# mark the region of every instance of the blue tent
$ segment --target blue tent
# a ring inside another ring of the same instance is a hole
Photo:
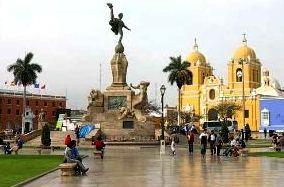
[[[79,138],[85,138],[91,131],[95,129],[95,126],[90,124],[89,125],[85,125],[81,127],[80,126],[79,133]]]

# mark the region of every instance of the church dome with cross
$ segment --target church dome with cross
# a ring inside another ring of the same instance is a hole
[[[206,59],[204,55],[198,51],[198,45],[196,40],[195,38],[195,43],[193,49],[194,47],[194,51],[189,54],[186,60],[190,63],[193,64],[197,63],[205,65],[204,64],[206,63]]]
[[[256,59],[256,55],[255,51],[251,48],[247,46],[247,40],[245,35],[244,33],[244,37],[242,43],[243,41],[243,46],[242,46],[235,50],[233,57],[234,60],[244,59],[251,60],[251,59],[254,60]]]

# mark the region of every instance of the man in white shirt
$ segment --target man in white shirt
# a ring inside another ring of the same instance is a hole
[[[204,130],[200,135],[199,137],[201,145],[201,154],[202,158],[205,158],[206,150],[207,146],[207,142],[208,136],[206,129],[204,129]]]

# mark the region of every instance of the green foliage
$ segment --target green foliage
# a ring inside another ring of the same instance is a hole
[[[43,126],[41,139],[42,145],[46,146],[50,146],[51,144],[50,134],[50,130],[48,124],[47,124]]]
[[[235,115],[236,111],[240,110],[241,108],[240,106],[232,102],[228,102],[227,101],[219,103],[213,107],[216,110],[221,121],[225,121],[228,119],[226,118],[231,118],[231,116]]]
[[[192,82],[192,78],[191,73],[188,68],[190,67],[190,63],[186,61],[183,61],[182,63],[181,56],[177,56],[179,57],[170,57],[170,61],[169,65],[164,68],[163,71],[164,72],[166,73],[169,72],[168,81],[172,86],[175,82],[180,90],[181,88],[184,84],[191,84]]]
[[[0,178],[1,183],[0,186],[3,187],[7,187],[12,186],[20,182],[28,179],[29,178],[33,177],[50,170],[57,167],[61,162],[62,164],[63,156],[53,155],[0,155],[0,169],[1,173]]]
[[[16,63],[9,65],[7,69],[9,73],[10,72],[13,72],[15,85],[16,84],[20,83],[24,86],[25,86],[37,83],[36,82],[37,77],[37,73],[41,73],[42,69],[40,65],[34,63],[30,63],[33,57],[33,53],[29,52],[25,57],[24,60],[18,58],[16,62]]]
[[[229,130],[225,122],[223,122],[221,128],[221,136],[224,143],[228,143],[229,141]]]
[[[197,122],[198,121],[203,117],[201,116],[200,116],[191,112],[187,112],[183,111],[181,112],[180,113],[180,117],[183,123]],[[174,111],[176,112],[172,112],[167,115],[167,120],[170,125],[176,124],[177,123],[178,113],[178,112]]]
[[[146,104],[142,106],[142,111],[146,114],[150,114],[151,112],[155,112],[159,114],[161,114],[161,107],[158,106],[155,102],[151,100],[152,101],[150,101],[146,103],[144,103]]]
[[[162,71],[166,73],[169,72],[168,81],[172,86],[175,82],[179,90],[178,99],[178,111],[180,114],[180,94],[182,86],[186,84],[192,84],[192,73],[188,68],[190,67],[190,63],[186,61],[182,61],[180,56],[176,57],[170,57],[170,63]]]

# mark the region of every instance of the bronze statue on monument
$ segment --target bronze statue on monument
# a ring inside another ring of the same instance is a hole
[[[123,13],[119,13],[118,16],[118,18],[115,18],[113,12],[113,5],[111,3],[107,3],[107,5],[110,9],[110,14],[111,20],[109,21],[109,25],[111,25],[111,29],[117,36],[119,33],[120,37],[118,43],[115,49],[115,52],[118,53],[122,53],[124,52],[124,48],[122,44],[123,32],[123,28],[125,28],[130,31],[132,29],[130,29],[126,26],[122,20],[123,16]]]

